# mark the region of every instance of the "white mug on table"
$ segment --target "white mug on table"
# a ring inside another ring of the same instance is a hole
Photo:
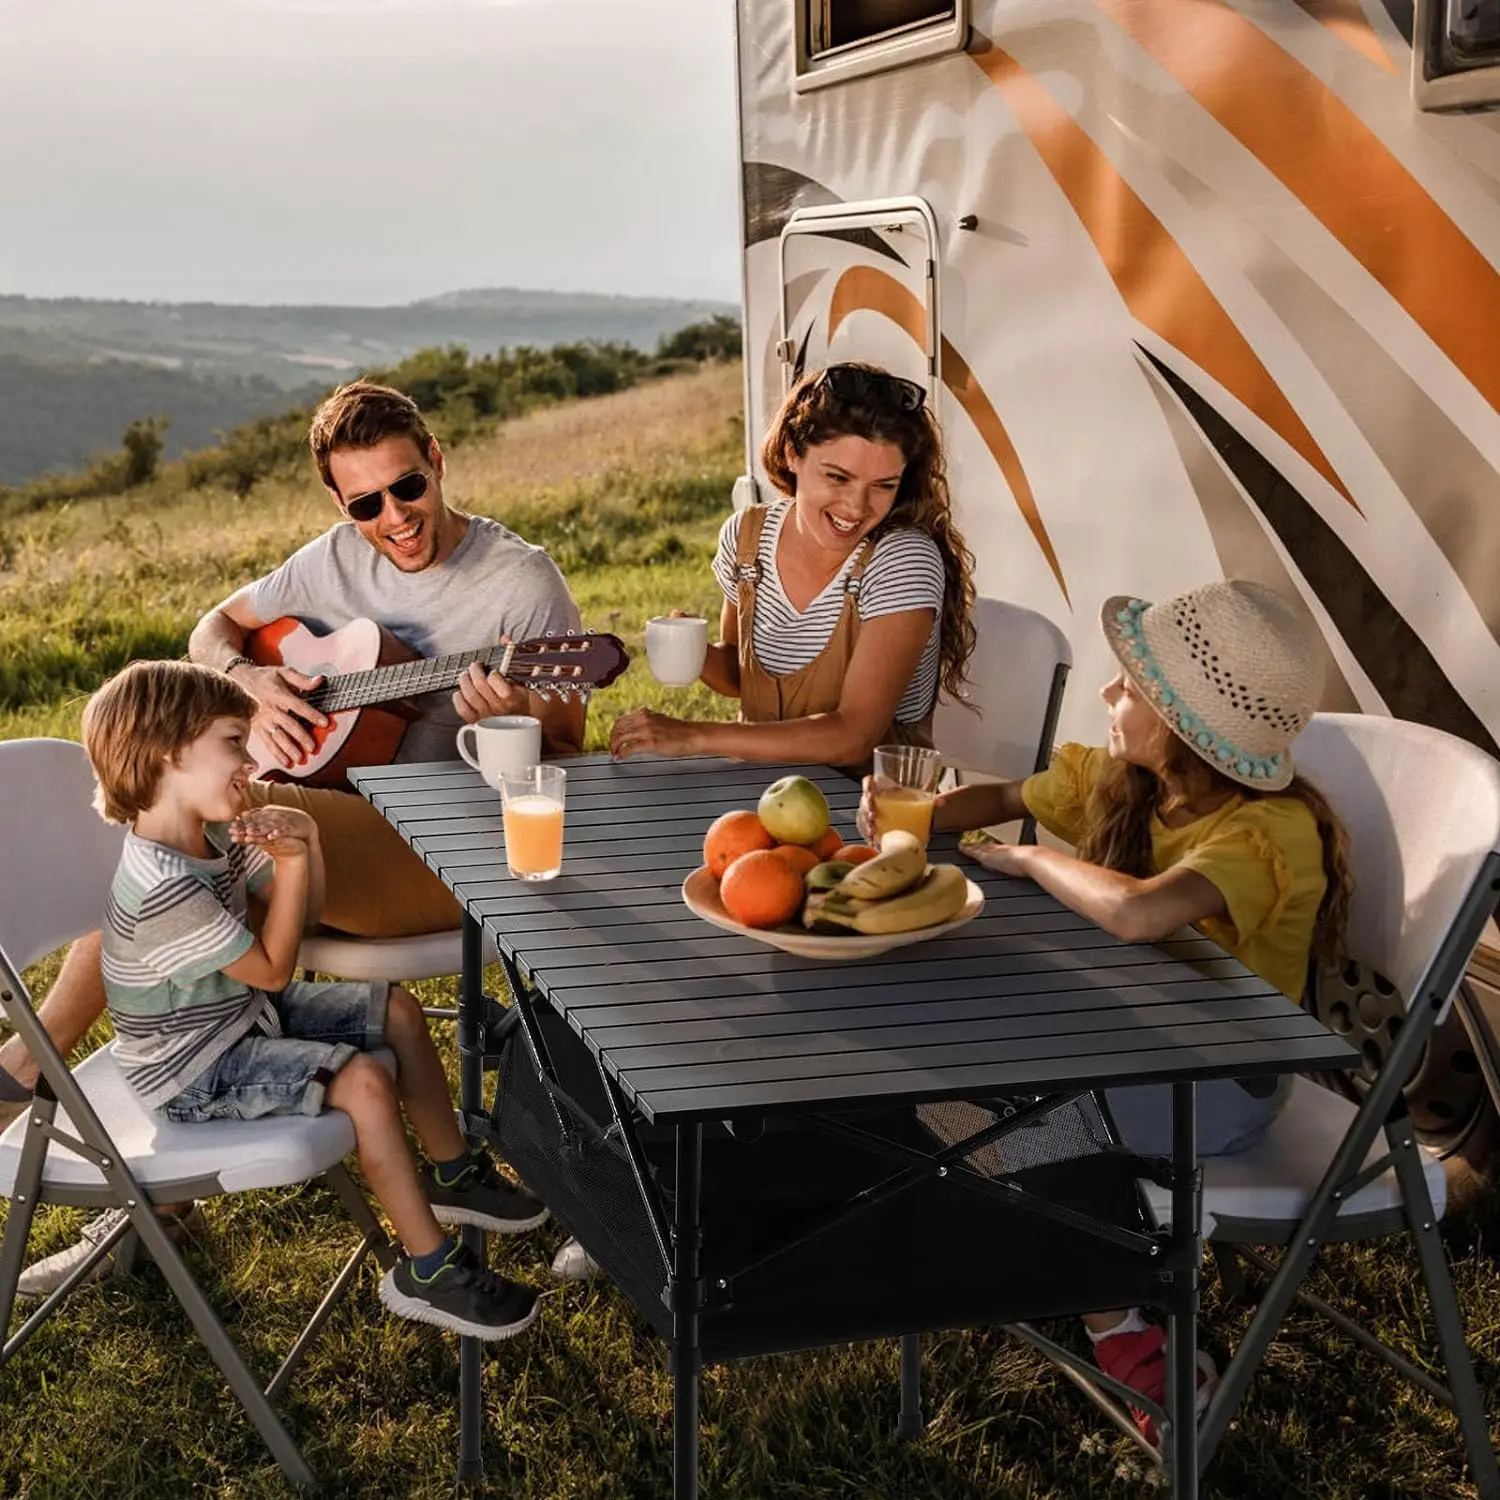
[[[498,790],[503,775],[517,772],[541,762],[541,733],[539,720],[530,715],[488,717],[459,728],[456,741],[460,757],[483,776],[487,783]]]
[[[697,681],[705,664],[708,639],[708,622],[704,617],[682,616],[658,616],[648,621],[645,630],[645,643],[650,669],[659,683],[671,687],[687,687]]]

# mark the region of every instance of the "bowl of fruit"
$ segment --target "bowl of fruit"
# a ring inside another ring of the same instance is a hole
[[[714,821],[705,836],[704,863],[682,884],[683,901],[696,915],[715,926],[803,957],[849,961],[945,935],[977,916],[984,903],[983,893],[956,865],[929,865],[924,844],[904,830],[885,834],[878,849],[862,843],[846,843],[832,827],[827,802],[815,784],[803,777],[786,777],[766,789],[757,808],[729,811]]]

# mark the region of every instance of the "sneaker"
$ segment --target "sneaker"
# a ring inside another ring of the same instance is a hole
[[[384,1305],[399,1316],[484,1340],[500,1340],[519,1334],[537,1318],[540,1302],[534,1291],[488,1270],[467,1250],[459,1246],[428,1282],[417,1280],[408,1257],[403,1256],[381,1280],[379,1294]]]
[[[584,1280],[599,1274],[601,1268],[596,1260],[590,1256],[578,1240],[570,1237],[558,1250],[552,1262],[551,1268],[553,1276],[564,1281],[575,1281]]]
[[[474,1156],[469,1165],[453,1184],[440,1184],[431,1165],[423,1166],[422,1181],[435,1216],[440,1224],[451,1227],[469,1225],[500,1234],[516,1234],[534,1229],[546,1221],[550,1212],[539,1200],[502,1174],[488,1155],[481,1153]]]
[[[23,1298],[42,1298],[54,1292],[101,1242],[129,1217],[124,1210],[116,1208],[101,1212],[84,1225],[75,1243],[23,1270],[17,1284],[17,1296]],[[193,1203],[184,1214],[162,1214],[162,1218],[170,1239],[177,1245],[183,1244],[190,1234],[202,1229],[205,1221],[198,1205]],[[89,1274],[79,1285],[92,1284],[114,1270],[119,1248],[118,1244],[92,1268]]]
[[[1161,1325],[1149,1324],[1142,1329],[1109,1334],[1093,1343],[1093,1357],[1105,1373],[1160,1405],[1165,1403],[1166,1375],[1166,1331]],[[1218,1372],[1213,1360],[1204,1350],[1197,1353],[1198,1375],[1194,1415],[1202,1415],[1218,1382]],[[1159,1446],[1156,1424],[1150,1414],[1132,1405],[1131,1411],[1139,1431],[1153,1446]]]

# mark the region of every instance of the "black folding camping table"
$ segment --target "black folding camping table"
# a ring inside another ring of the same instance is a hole
[[[703,832],[720,812],[753,805],[766,783],[795,768],[824,788],[839,827],[852,834],[858,786],[833,769],[595,756],[569,759],[563,874],[545,885],[508,879],[498,797],[465,765],[446,763],[359,769],[350,779],[451,889],[466,910],[459,1032],[462,1113],[469,1133],[490,1139],[668,1343],[674,1378],[674,1481],[677,1500],[697,1495],[699,1374],[704,1362],[866,1339],[902,1336],[903,1430],[915,1427],[918,1333],[1151,1303],[1169,1320],[1168,1461],[1174,1496],[1197,1495],[1196,1330],[1201,1232],[1193,1102],[1199,1080],[1349,1067],[1352,1049],[1214,945],[1193,935],[1156,946],[1123,944],[1027,882],[968,867],[987,898],[981,915],[950,935],[854,962],[799,958],[700,921],[682,904],[680,885],[700,862]],[[1148,1082],[1171,1084],[1174,1117],[1171,1158],[1142,1159],[1121,1148],[1093,1091]],[[481,1473],[480,1345],[461,1341],[461,1479]],[[482,929],[499,948],[516,1004],[506,1009],[482,994]],[[1139,1189],[1143,1176],[1171,1189],[1171,1224],[1158,1226]],[[500,1072],[493,1108],[482,1097],[486,1062]],[[934,840],[933,858],[957,858],[951,837]]]

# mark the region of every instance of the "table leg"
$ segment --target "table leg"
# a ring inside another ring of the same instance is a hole
[[[460,1107],[464,1119],[483,1109],[483,1027],[484,1007],[482,930],[478,921],[465,913],[462,932],[462,970],[459,1001],[458,1042],[460,1057]],[[481,1341],[461,1336],[459,1395],[460,1437],[458,1483],[471,1486],[483,1478],[482,1427]],[[461,1230],[462,1243],[482,1260],[485,1253],[483,1232],[468,1225]]]
[[[1173,1167],[1172,1212],[1173,1238],[1182,1257],[1182,1267],[1174,1273],[1170,1305],[1167,1405],[1171,1426],[1168,1460],[1173,1500],[1198,1500],[1198,1435],[1196,1411],[1197,1361],[1196,1335],[1201,1251],[1201,1200],[1196,1127],[1196,1084],[1188,1082],[1172,1084],[1173,1120]]]
[[[676,1198],[673,1228],[673,1263],[671,1281],[671,1304],[673,1312],[672,1370],[674,1379],[674,1500],[698,1500],[699,1405],[701,1358],[699,1327],[702,1291],[700,1258],[702,1239],[701,1202],[702,1126],[694,1124],[676,1127]]]
[[[921,1336],[915,1333],[903,1335],[900,1340],[900,1399],[897,1434],[903,1440],[916,1440],[922,1436],[924,1426],[921,1405]]]

